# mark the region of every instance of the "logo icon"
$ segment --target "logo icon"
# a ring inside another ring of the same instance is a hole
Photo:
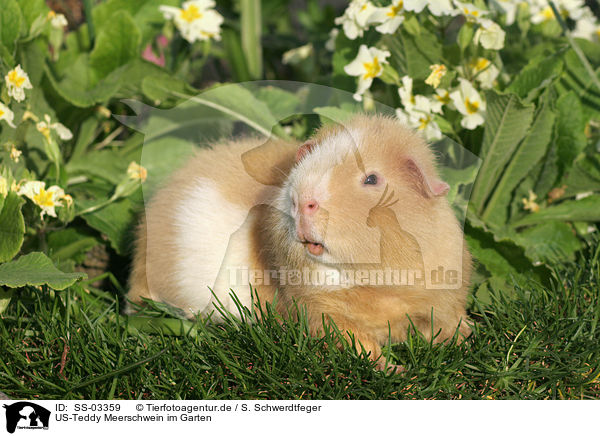
[[[48,429],[51,412],[43,407],[30,402],[23,401],[21,402],[17,402],[10,405],[4,405],[6,417],[6,428],[9,433],[14,433],[17,428],[22,429]]]

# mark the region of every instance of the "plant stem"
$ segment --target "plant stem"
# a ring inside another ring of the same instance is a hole
[[[84,7],[85,15],[88,26],[88,33],[91,47],[93,46],[95,37],[95,30],[92,17],[92,0],[82,0]]]

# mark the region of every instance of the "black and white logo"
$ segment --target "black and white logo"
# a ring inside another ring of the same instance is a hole
[[[30,402],[23,401],[21,402],[17,402],[10,405],[4,405],[6,418],[6,428],[9,433],[14,433],[16,429],[25,429],[29,430],[40,429],[48,429],[51,412],[43,407]]]

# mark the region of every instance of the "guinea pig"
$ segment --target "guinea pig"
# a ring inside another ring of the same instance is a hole
[[[246,306],[252,305],[252,288],[262,303],[274,301],[279,314],[296,316],[295,308],[304,307],[312,335],[322,333],[324,319],[355,339],[356,348],[365,350],[381,369],[386,363],[381,357],[381,345],[405,340],[409,329],[414,327],[428,339],[441,343],[459,332],[461,337],[470,334],[465,308],[471,271],[471,260],[461,228],[447,200],[448,185],[439,178],[434,154],[420,135],[401,124],[399,120],[382,116],[357,115],[342,125],[325,125],[303,144],[272,140],[264,144],[256,138],[221,144],[200,151],[186,166],[174,173],[169,183],[152,198],[138,231],[128,297],[135,304],[146,298],[161,301],[184,310],[189,316],[202,315],[219,319],[216,302],[234,314],[238,312],[230,291]]]

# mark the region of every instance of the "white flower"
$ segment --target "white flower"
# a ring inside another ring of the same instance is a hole
[[[398,89],[399,95],[403,106],[406,111],[411,111],[415,103],[415,98],[412,92],[413,84],[413,80],[409,76],[405,76],[401,78],[403,86]]]
[[[14,69],[10,70],[6,76],[5,75],[5,80],[7,84],[9,96],[13,98],[19,102],[25,100],[25,89],[32,89],[32,85],[26,72],[22,70],[21,66],[17,65]]]
[[[327,50],[332,52],[335,51],[335,45],[337,37],[339,33],[339,29],[335,28],[333,28],[329,33],[329,37],[325,44],[326,51]]]
[[[437,0],[428,2],[428,7],[431,13],[436,16],[443,16],[454,15],[455,9],[451,4],[450,0]]]
[[[475,59],[474,59],[468,63],[468,71],[467,73],[463,67],[458,67],[457,70],[464,76],[473,78],[480,83],[480,87],[483,89],[491,89],[500,72],[498,68],[487,59],[480,57]]]
[[[376,8],[370,19],[373,22],[381,24],[375,28],[379,32],[383,34],[393,34],[404,20],[403,9],[405,2],[404,0],[393,0],[392,4],[386,7]]]
[[[61,202],[66,197],[63,189],[57,186],[52,186],[45,190],[45,182],[39,181],[28,181],[18,190],[18,195],[23,195],[27,197],[42,209],[40,217],[43,218],[44,214],[48,214],[49,216],[56,217],[55,207],[61,207],[63,206]]]
[[[429,141],[434,140],[438,140],[442,138],[441,130],[435,121],[432,112],[432,102],[426,97],[419,95],[415,97],[415,103],[413,107],[410,111],[406,111],[399,108],[396,111],[396,115],[401,121],[424,134],[425,138]]]
[[[223,22],[223,17],[217,12],[213,8],[215,4],[214,0],[191,0],[183,3],[181,8],[174,7],[163,5],[159,8],[165,18],[173,20],[177,28],[188,42],[192,43],[198,40],[207,40],[211,39],[220,40],[221,25]]]
[[[63,14],[58,14],[53,11],[49,11],[46,19],[50,20],[51,26],[57,29],[62,29],[68,25],[68,22],[66,18]]]
[[[50,131],[53,129],[62,140],[70,140],[73,136],[71,131],[65,126],[58,122],[52,124],[50,116],[47,113],[44,117],[45,121],[38,122],[36,125],[37,130],[41,132],[45,136],[48,141],[50,140]]]
[[[289,50],[283,53],[282,60],[282,64],[287,64],[296,65],[311,56],[314,52],[312,43],[311,43]]]
[[[446,66],[442,64],[435,64],[430,66],[431,73],[425,81],[425,83],[435,88],[439,86],[442,78],[446,74],[447,70]]]
[[[344,67],[346,74],[359,77],[358,87],[354,98],[359,101],[362,99],[362,95],[371,85],[374,78],[380,76],[383,71],[383,65],[388,63],[386,59],[391,55],[388,51],[380,50],[374,47],[369,48],[364,44],[360,46],[357,57],[349,64]]]
[[[470,22],[476,22],[484,16],[488,14],[488,11],[483,10],[478,8],[470,3],[463,3],[455,0],[456,6],[457,4],[458,9],[457,13],[464,15],[466,19]]]
[[[486,104],[481,98],[479,94],[468,80],[460,78],[460,82],[459,89],[451,93],[450,96],[457,110],[464,116],[461,122],[461,127],[471,130],[484,123],[484,116],[486,108]]]
[[[438,88],[437,90],[436,88],[436,93],[432,98],[440,105],[440,109],[439,113],[441,113],[441,107],[447,105],[450,109],[455,109],[450,97],[450,95],[448,91],[444,89]]]
[[[342,25],[345,35],[352,40],[363,36],[364,32],[372,22],[372,15],[377,9],[372,3],[366,0],[353,0],[345,11],[343,15],[335,19],[335,25],[343,24]]]
[[[520,3],[524,3],[524,0],[496,0],[493,4],[498,6],[502,13],[505,17],[507,27],[514,23],[516,17],[516,13]]]
[[[480,43],[484,48],[494,50],[499,50],[504,47],[505,33],[498,24],[491,20],[485,18],[480,20],[480,26],[475,33],[474,38],[475,43]]]
[[[585,17],[577,21],[575,28],[572,34],[575,37],[586,39],[592,41],[597,41],[600,37],[600,26],[594,17]]]
[[[14,117],[14,113],[6,106],[0,102],[0,120],[4,120],[10,127],[15,128],[15,126],[13,122]]]

